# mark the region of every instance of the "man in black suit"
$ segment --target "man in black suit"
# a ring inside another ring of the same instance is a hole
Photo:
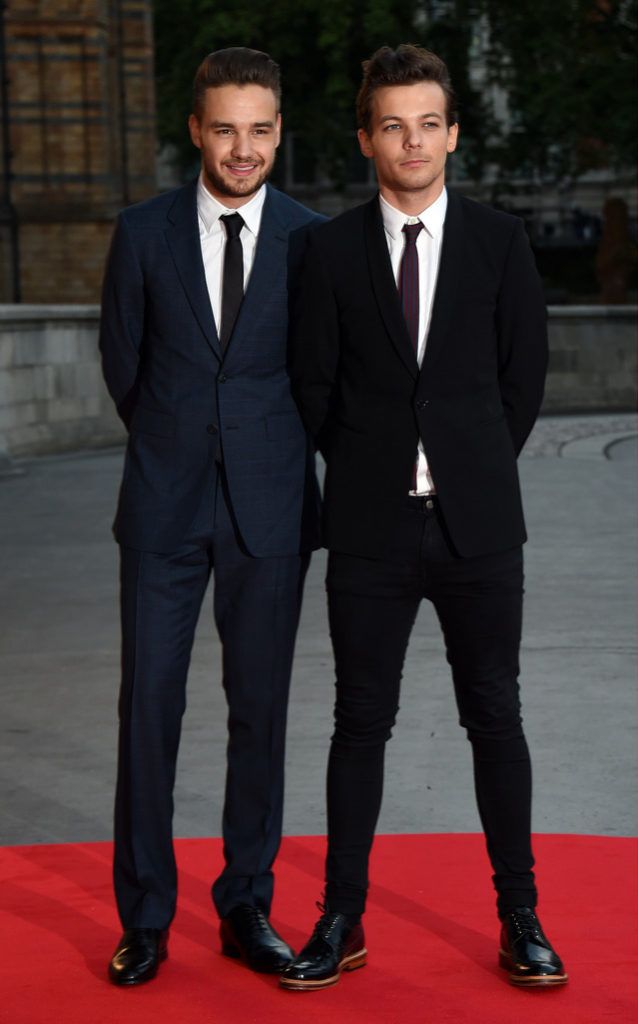
[[[196,74],[190,133],[203,158],[198,181],[125,210],[118,219],[105,275],[100,341],[106,385],[130,434],[114,532],[121,548],[122,679],[119,707],[120,733],[115,818],[114,885],[124,933],[108,968],[114,984],[133,985],[152,978],[166,955],[168,930],[175,910],[177,877],[172,840],[172,797],[188,666],[196,623],[211,572],[215,581],[214,613],[223,648],[223,683],[228,704],[228,764],[223,821],[225,867],[213,886],[213,899],[221,920],[222,951],[259,971],[277,972],[293,957],[268,921],[274,884],[272,866],[281,838],[286,713],[294,642],[309,551],[318,545],[318,496],[311,448],[292,395],[286,366],[288,294],[300,260],[302,227],[322,219],[266,184],[281,133],[279,69],[266,53],[232,47],[207,56]]]
[[[501,927],[500,961],[515,985],[558,985],[567,980],[563,965],[539,927],[530,836],[531,771],[520,715],[518,670],[523,582],[522,551],[525,536],[516,460],[541,405],[547,359],[546,314],[542,292],[522,221],[445,191],[445,159],[456,147],[458,127],[448,70],[438,56],[406,44],[395,50],[383,47],[364,66],[364,80],[358,97],[359,139],[363,154],[375,161],[380,195],[311,232],[293,334],[293,385],[304,420],[326,459],[324,540],[330,552],[327,579],[330,627],[336,661],[337,697],[328,771],[328,847],[324,912],[308,944],[279,979],[286,989],[313,989],[336,983],[342,970],[362,966],[367,959],[361,922],[368,884],[368,859],[381,800],[384,748],[395,720],[403,660],[421,599],[432,601],[442,628],[460,716],[472,746],[477,801],[493,869]]]

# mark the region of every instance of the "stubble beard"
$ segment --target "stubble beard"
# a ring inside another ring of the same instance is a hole
[[[267,179],[274,163],[268,165],[262,165],[260,172],[256,178],[235,181],[221,176],[209,166],[205,166],[203,170],[206,182],[213,194],[223,197],[234,198],[243,198],[255,195]]]

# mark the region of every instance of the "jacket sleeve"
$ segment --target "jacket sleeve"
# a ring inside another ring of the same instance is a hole
[[[292,306],[290,341],[290,370],[292,390],[305,426],[318,448],[325,454],[335,396],[335,382],[339,356],[339,326],[336,297],[312,231],[308,237],[302,268]]]
[[[499,292],[496,316],[499,362],[499,385],[506,418],[516,453],[519,454],[533,426],[541,406],[548,360],[547,317],[544,295],[532,252],[522,221],[517,221],[512,237]]]
[[[124,216],[120,215],[117,221],[107,261],[103,285],[99,340],[103,372],[107,387],[122,420],[128,428],[135,405],[144,325],[144,287],[143,276]]]

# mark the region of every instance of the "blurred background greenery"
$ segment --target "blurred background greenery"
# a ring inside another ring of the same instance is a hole
[[[374,166],[359,153],[353,109],[363,61],[380,46],[412,42],[432,48],[447,61],[459,99],[460,143],[447,165],[448,184],[467,196],[513,212],[525,219],[550,303],[632,303],[638,298],[636,228],[637,200],[635,170],[637,0],[191,0],[0,0],[0,237],[0,301],[96,301],[113,220],[119,209],[195,177],[200,160],[187,131],[194,72],[207,53],[226,46],[244,45],[268,51],[282,68],[284,132],[273,175],[274,183],[305,204],[331,216],[368,198],[375,190]]]
[[[626,195],[633,189],[636,139],[636,72],[637,0],[348,0],[275,0],[267,4],[230,0],[154,0],[158,132],[164,155],[178,181],[197,173],[197,157],[186,132],[194,70],[207,52],[230,45],[245,45],[268,51],[282,67],[285,138],[275,172],[275,183],[330,213],[360,200],[362,192],[375,188],[372,170],[360,154],[355,135],[354,102],[361,75],[361,61],[380,46],[411,42],[431,48],[447,61],[458,97],[461,131],[459,149],[450,163],[450,182],[469,194],[525,217],[550,301],[577,301],[599,293],[602,287],[597,255],[606,228],[604,203],[613,195],[625,203],[625,227],[611,244],[621,251],[630,296],[636,288],[636,225],[629,215]]]
[[[435,51],[447,61],[459,99],[463,166],[469,177],[480,180],[488,167],[498,170],[494,188],[520,172],[558,180],[574,178],[589,170],[634,162],[636,138],[636,25],[638,4],[585,0],[428,0],[276,0],[267,4],[230,0],[155,0],[156,68],[159,139],[174,146],[178,162],[185,168],[193,164],[193,151],[183,127],[189,112],[193,72],[206,53],[229,45],[245,45],[266,50],[281,64],[284,88],[283,109],[286,128],[303,141],[304,159],[328,175],[337,187],[347,183],[352,172],[353,106],[361,74],[361,61],[381,45],[412,41]]]

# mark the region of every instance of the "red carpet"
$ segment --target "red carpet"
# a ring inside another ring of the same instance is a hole
[[[510,987],[496,964],[497,930],[482,837],[474,835],[379,836],[375,846],[372,898],[366,920],[369,966],[345,976],[336,987],[317,993],[283,992],[272,978],[254,975],[220,955],[208,887],[221,862],[220,840],[179,840],[180,888],[179,910],[171,932],[170,954],[156,981],[136,989],[118,990],[106,981],[105,966],[119,935],[110,882],[110,845],[106,843],[0,848],[1,892],[0,1020],[5,1024],[314,1024],[516,1024],[599,1024],[636,1021],[636,840],[571,836],[537,836],[535,842],[542,896],[541,918],[565,960],[571,981],[564,990],[522,991]],[[293,944],[301,945],[317,915],[314,904],[319,895],[324,838],[286,838],[279,858],[274,923]]]

